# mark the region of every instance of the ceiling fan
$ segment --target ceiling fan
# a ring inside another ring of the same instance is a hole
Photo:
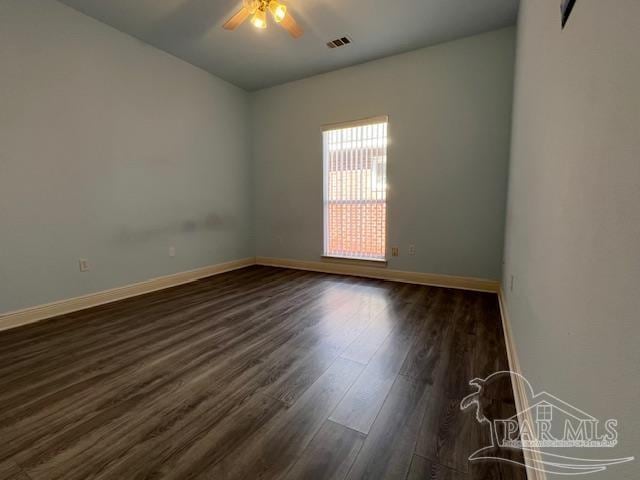
[[[223,27],[228,30],[234,30],[250,16],[253,15],[251,22],[256,28],[263,29],[267,27],[267,11],[269,11],[275,21],[288,31],[293,38],[298,38],[303,34],[303,30],[301,29],[285,6],[277,0],[243,0],[243,7],[236,13],[225,23]]]

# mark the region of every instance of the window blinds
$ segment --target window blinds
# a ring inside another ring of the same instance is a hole
[[[376,118],[325,127],[323,132],[324,170],[324,255],[354,259],[381,260],[385,259],[386,247],[386,193],[387,135],[388,120],[385,116]]]

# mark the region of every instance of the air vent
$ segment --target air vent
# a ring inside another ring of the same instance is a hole
[[[335,48],[342,47],[348,45],[352,43],[352,40],[348,37],[345,36],[331,41],[327,43],[327,47],[332,49]]]

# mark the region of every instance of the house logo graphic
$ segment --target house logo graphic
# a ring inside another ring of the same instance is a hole
[[[460,408],[466,410],[475,407],[475,415],[478,422],[487,426],[491,434],[491,444],[476,451],[469,457],[469,461],[492,460],[513,463],[526,466],[519,456],[512,453],[521,451],[529,459],[528,467],[535,470],[561,475],[581,475],[600,472],[614,465],[632,461],[634,457],[599,459],[560,455],[570,449],[603,449],[615,447],[618,443],[617,420],[609,419],[603,422],[555,396],[543,391],[536,394],[527,379],[515,372],[501,370],[483,379],[475,378],[468,383],[477,389],[461,401]],[[500,410],[496,411],[496,405],[501,405],[500,392],[510,391],[511,385],[524,385],[529,407],[503,419]]]

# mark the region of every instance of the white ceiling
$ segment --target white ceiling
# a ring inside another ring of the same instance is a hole
[[[248,21],[233,32],[225,31],[221,25],[239,8],[242,0],[58,0],[69,6],[206,70],[246,90],[254,90],[406,51],[511,25],[516,21],[518,0],[283,0],[306,33],[301,39],[294,40],[282,28],[271,22],[266,30],[255,29]],[[354,44],[337,49],[327,49],[326,42],[345,35],[351,36]]]

